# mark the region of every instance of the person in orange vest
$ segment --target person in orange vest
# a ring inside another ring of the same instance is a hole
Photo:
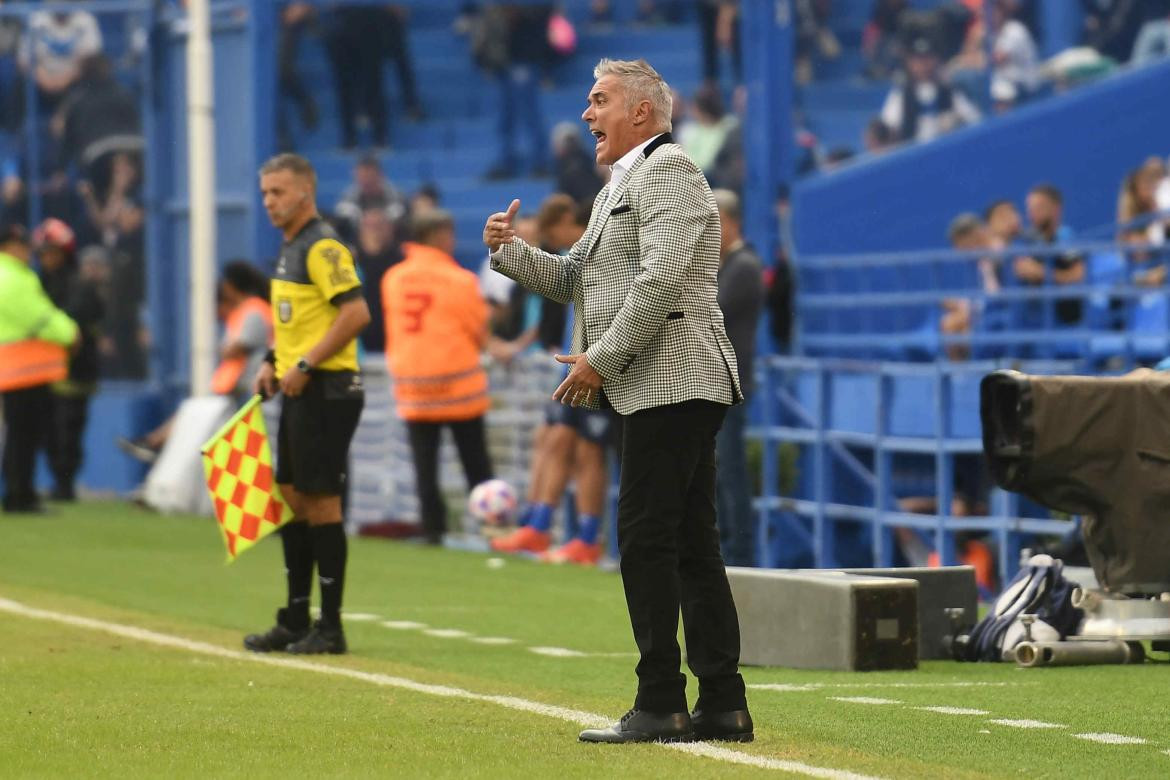
[[[42,446],[51,421],[50,384],[66,379],[68,371],[68,350],[78,343],[79,331],[77,325],[65,312],[53,305],[36,274],[28,265],[31,252],[25,228],[17,223],[0,224],[0,381],[5,429],[3,461],[4,494],[2,504],[4,512],[38,512],[42,510],[33,482],[36,451]]]
[[[273,340],[273,321],[269,296],[269,278],[258,269],[244,260],[232,260],[222,270],[217,292],[218,317],[224,322],[224,334],[221,342],[220,359],[211,381],[211,392],[221,395],[231,396],[237,405],[242,405],[252,393],[252,378],[256,375]],[[119,438],[117,443],[122,450],[143,462],[153,462],[168,438],[173,422],[172,418],[145,435],[134,439]]]
[[[386,336],[386,359],[393,382],[397,413],[407,423],[415,470],[423,533],[428,544],[440,544],[446,529],[446,509],[438,484],[438,454],[441,429],[446,426],[452,431],[469,489],[494,475],[486,444],[484,416],[490,405],[488,378],[480,359],[488,337],[488,308],[480,292],[477,275],[461,267],[452,255],[455,245],[455,223],[450,213],[438,209],[415,218],[413,226],[414,242],[404,245],[405,259],[387,271],[381,284]]]

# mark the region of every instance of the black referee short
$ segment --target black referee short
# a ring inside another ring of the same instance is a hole
[[[364,402],[364,394],[360,374],[346,371],[338,372],[314,371],[301,396],[283,399],[278,431],[276,480],[278,484],[291,484],[300,493],[323,495],[343,495],[346,486],[349,447],[360,417]]]

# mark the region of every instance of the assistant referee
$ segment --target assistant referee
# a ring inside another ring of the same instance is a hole
[[[257,653],[283,649],[296,654],[345,653],[347,648],[340,618],[346,563],[347,545],[342,522],[342,492],[346,489],[348,450],[363,407],[364,394],[358,362],[356,338],[371,320],[351,253],[316,211],[316,173],[306,158],[283,153],[267,161],[259,171],[264,206],[273,225],[283,232],[284,242],[271,286],[274,327],[274,348],[256,376],[256,390],[269,398],[279,389],[284,395],[279,424],[276,481],[294,513],[294,520],[281,528],[288,585],[288,605],[278,610],[276,624],[265,633],[245,636],[244,645]],[[321,593],[321,618],[310,626],[309,607],[314,563]]]

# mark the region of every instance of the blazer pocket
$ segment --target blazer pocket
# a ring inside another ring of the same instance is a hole
[[[616,207],[610,211],[610,216],[614,216],[626,213],[631,211],[631,205],[627,203],[628,204],[623,204]]]
[[[666,317],[666,321],[675,320],[684,318],[685,313],[681,311],[676,311],[672,312],[669,312]]]

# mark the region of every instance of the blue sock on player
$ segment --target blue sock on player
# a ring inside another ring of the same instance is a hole
[[[530,524],[531,517],[535,506],[534,504],[525,504],[517,518],[517,528],[524,527]]]
[[[578,527],[577,538],[586,543],[592,545],[597,543],[600,527],[600,517],[593,515],[580,515],[577,522]]]
[[[554,511],[554,507],[550,505],[541,503],[537,503],[530,506],[528,514],[528,525],[538,531],[547,533],[551,527]]]

